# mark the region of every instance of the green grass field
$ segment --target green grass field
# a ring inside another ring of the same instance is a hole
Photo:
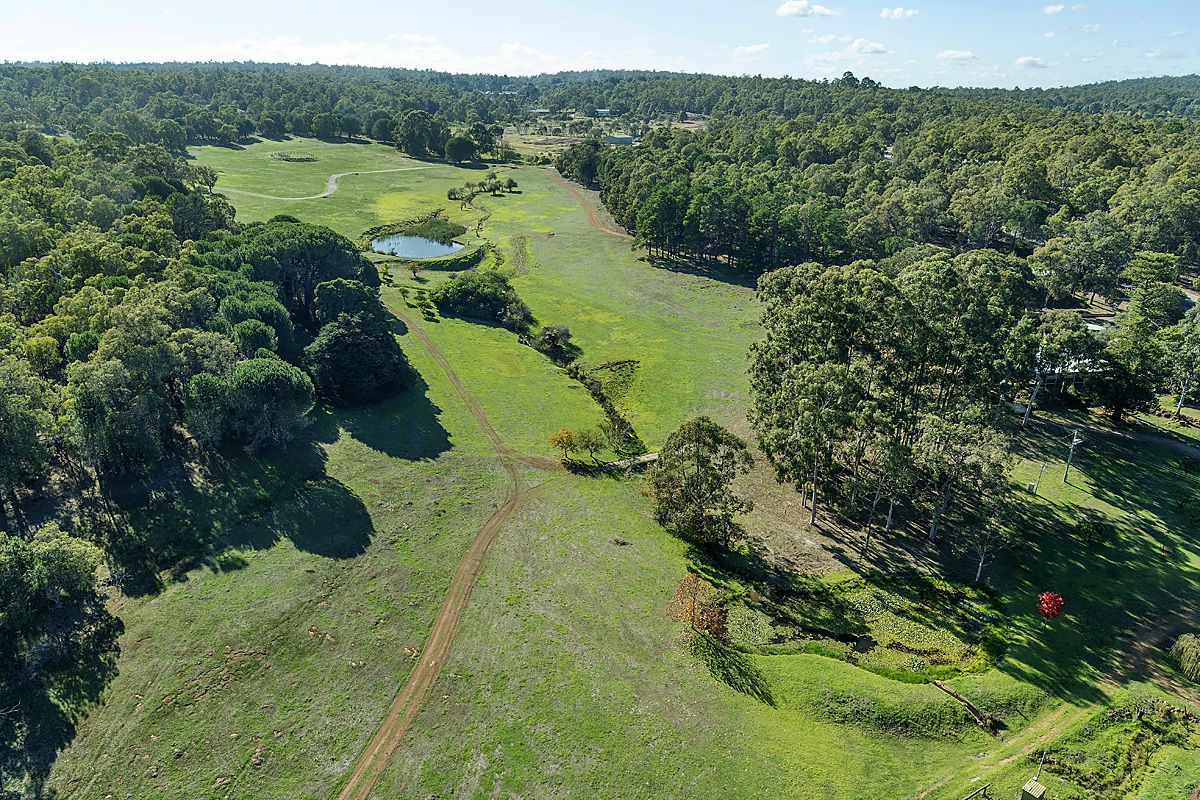
[[[185,526],[208,527],[216,533],[203,562],[155,594],[117,601],[115,609],[125,626],[116,677],[106,689],[103,705],[81,722],[72,746],[55,761],[49,786],[70,797],[223,797],[236,786],[241,796],[289,798],[323,796],[340,776],[413,664],[405,648],[420,648],[463,549],[503,497],[505,476],[488,444],[444,378],[420,348],[405,342],[405,351],[429,384],[427,396],[416,390],[369,409],[319,416],[308,435],[265,464],[245,466],[222,483],[128,509],[132,527],[168,536]],[[202,519],[197,509],[233,507],[218,516]]]
[[[635,478],[552,476],[546,490],[508,522],[492,550],[438,682],[373,797],[922,797],[952,800],[991,780],[996,797],[1010,796],[1030,775],[1038,751],[1102,709],[1126,678],[1117,644],[1161,608],[1184,604],[1200,585],[1200,556],[1175,497],[1200,490],[1200,476],[1180,468],[1180,454],[1099,434],[1079,453],[1071,484],[1061,483],[1062,441],[1056,428],[1026,435],[1014,479],[1023,485],[1047,462],[1047,477],[1011,523],[1028,526],[1032,544],[997,561],[988,573],[1008,612],[1009,647],[996,668],[947,681],[1005,724],[998,739],[981,732],[958,704],[930,684],[899,682],[822,654],[727,654],[705,661],[692,656],[665,606],[696,555],[656,525]],[[51,768],[48,785],[66,797],[322,797],[331,795],[412,668],[411,650],[424,642],[455,565],[476,530],[503,498],[505,478],[492,448],[443,372],[412,334],[399,339],[426,386],[374,407],[319,415],[308,439],[268,463],[237,467],[248,498],[225,498],[219,485],[131,509],[131,522],[165,537],[185,525],[220,528],[203,557],[156,592],[114,603],[125,626],[115,677]],[[217,188],[290,198],[319,194],[332,173],[415,167],[423,169],[346,176],[330,198],[282,201],[229,192],[243,222],[290,214],[355,237],[365,229],[440,208],[497,247],[515,288],[542,324],[567,324],[589,365],[636,358],[639,367],[616,403],[652,450],[682,421],[703,412],[745,435],[748,403],[745,353],[756,334],[758,309],[749,286],[641,261],[627,241],[594,229],[577,200],[540,168],[512,169],[522,191],[460,210],[445,190],[481,176],[478,170],[412,161],[383,146],[294,141],[194,150],[196,159],[221,171]],[[585,389],[506,330],[453,319],[424,320],[406,301],[448,277],[431,269],[416,279],[398,270],[382,298],[431,337],[508,447],[525,454],[553,455],[545,436],[561,426],[594,426],[603,415]],[[809,529],[796,522],[795,495],[775,486],[761,466],[748,480],[760,506],[746,526],[775,547],[792,548],[811,573],[863,568],[852,532]],[[1196,753],[1164,750],[1154,758],[1140,798],[1169,797]],[[1035,594],[1047,588],[1065,594],[1067,613],[1051,623],[1034,613]],[[1103,541],[1083,542],[1072,533],[1082,513],[1096,514],[1112,531]],[[897,569],[933,561],[918,533],[900,542],[913,553]],[[268,156],[280,151],[312,153],[316,161],[286,162]],[[749,676],[768,688],[757,696],[733,688]]]

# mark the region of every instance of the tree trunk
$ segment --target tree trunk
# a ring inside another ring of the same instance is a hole
[[[940,520],[942,515],[948,504],[949,498],[949,490],[943,496],[941,501],[936,509],[932,519],[928,537],[931,542],[936,541]]]
[[[1186,378],[1182,386],[1175,414],[1177,418],[1181,415],[1181,411],[1185,401],[1188,391],[1190,382],[1190,378]]]
[[[816,517],[817,486],[819,475],[819,462],[815,458],[812,480],[812,495],[810,509],[810,517],[809,522],[810,526],[815,526]]]
[[[1039,371],[1027,403],[1022,422],[1022,426],[1026,426],[1031,416],[1033,405],[1036,400],[1037,395],[1042,385],[1043,380]]]
[[[889,503],[887,516],[885,524],[884,531],[886,533],[891,531],[893,522],[893,516],[895,501],[894,495],[893,497],[889,497]]]
[[[978,564],[976,574],[974,579],[976,583],[980,582],[982,571],[985,565],[986,551],[981,554]]]

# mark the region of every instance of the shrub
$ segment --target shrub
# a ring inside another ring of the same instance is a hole
[[[1187,633],[1180,636],[1170,650],[1170,655],[1182,673],[1190,680],[1200,683],[1200,636],[1194,633]]]
[[[431,293],[431,300],[443,314],[495,322],[513,331],[524,331],[533,319],[529,309],[522,303],[504,275],[495,271],[470,271],[458,274]]]
[[[735,644],[747,647],[758,647],[769,642],[773,634],[770,617],[758,610],[739,604],[729,608],[727,615],[727,629],[730,640]]]
[[[543,353],[556,362],[568,362],[578,355],[579,349],[571,343],[571,334],[567,326],[559,325],[545,326],[528,340],[533,348]]]

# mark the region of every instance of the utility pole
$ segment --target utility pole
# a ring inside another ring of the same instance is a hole
[[[1041,481],[1047,466],[1045,462],[1043,462],[1040,467],[1039,474],[1035,482],[1033,489],[1033,494],[1037,495],[1038,489]]]
[[[1064,483],[1068,483],[1069,472],[1073,457],[1074,451],[1077,445],[1082,443],[1085,440],[1079,435],[1078,428],[1072,432],[1072,441],[1071,443],[1064,473]]]

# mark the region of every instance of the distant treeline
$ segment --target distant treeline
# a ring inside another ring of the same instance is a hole
[[[609,109],[612,116],[644,120],[685,111],[718,115],[769,114],[784,119],[820,121],[877,112],[901,120],[914,114],[921,116],[1008,112],[1041,106],[1082,111],[1117,111],[1146,116],[1196,116],[1200,77],[1145,79],[1055,90],[1001,90],[887,89],[869,78],[822,81],[602,70],[521,77],[452,74],[435,71],[336,66],[239,63],[213,64],[0,64],[0,121],[49,133],[81,136],[93,131],[123,133],[135,144],[158,143],[176,153],[190,143],[231,143],[253,136],[310,135],[321,137],[365,135],[388,142],[406,112],[421,111],[446,124],[501,123],[526,118],[533,107],[551,111]]]
[[[556,164],[565,175],[598,187],[612,216],[655,253],[723,261],[755,271],[805,262],[848,263],[856,259],[885,257],[915,243],[933,243],[957,249],[993,248],[1025,256],[1051,240],[1062,239],[1077,251],[1097,252],[1094,241],[1114,235],[1120,240],[1110,255],[1141,249],[1175,254],[1186,262],[1196,259],[1200,240],[1200,122],[1067,112],[1012,102],[1000,106],[968,94],[882,89],[848,79],[794,91],[786,83],[762,81],[761,92],[740,96],[738,113],[717,113],[701,131],[657,128],[636,147],[610,147],[595,141],[578,143],[561,155]],[[1086,274],[1078,288],[1100,291],[1112,286],[1123,265],[1080,255],[1072,269]]]

